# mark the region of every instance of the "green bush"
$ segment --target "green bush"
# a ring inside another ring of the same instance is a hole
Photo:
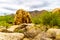
[[[51,13],[46,11],[47,12],[41,12],[43,13],[37,16],[33,17],[32,18],[33,23],[40,24],[40,23],[45,24],[49,24],[51,19]]]
[[[52,13],[52,20],[50,21],[50,25],[56,26],[60,26],[60,13]]]
[[[36,24],[40,24],[41,22],[39,17],[32,17],[32,22]]]
[[[33,23],[38,24],[50,25],[51,27],[54,26],[60,26],[60,13],[56,12],[58,13],[46,12],[48,11],[44,12],[41,12],[43,13],[37,16],[33,17],[32,18]]]
[[[5,26],[5,27],[13,25],[13,23],[14,17],[13,17],[9,15],[4,15],[6,16],[0,16],[0,26]]]

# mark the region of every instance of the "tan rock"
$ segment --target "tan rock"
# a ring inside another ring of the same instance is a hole
[[[56,39],[60,39],[60,29],[49,29],[47,32],[48,37],[55,38]]]
[[[31,40],[29,38],[25,38],[22,40]]]
[[[35,36],[33,40],[52,40],[52,39],[47,37],[45,32],[43,32],[41,33],[36,36]]]
[[[24,33],[26,37],[33,38],[41,32],[41,31],[38,27],[30,26],[32,27],[28,27],[26,32]]]
[[[6,28],[2,26],[0,26],[0,32],[3,32],[1,31],[6,30]]]
[[[56,9],[52,10],[52,13],[60,13],[60,8],[54,8]]]
[[[23,39],[24,35],[25,34],[19,33],[1,33],[0,31],[0,40],[19,40]]]
[[[7,29],[9,31],[15,32],[14,31],[17,27],[21,27],[18,25],[14,25]]]
[[[22,30],[22,31],[26,30],[26,27],[29,26],[29,27],[35,25],[33,24],[25,24],[25,23],[18,25],[14,25],[7,29],[9,31],[15,32],[14,31],[16,32]],[[27,29],[28,29],[28,28],[27,27]]]

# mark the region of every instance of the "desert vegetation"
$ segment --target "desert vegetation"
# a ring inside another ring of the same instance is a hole
[[[37,13],[32,12],[34,13],[32,13],[30,12],[31,15],[30,14],[31,17],[32,23],[37,24],[39,24],[48,25],[52,27],[56,26],[60,28],[60,10],[59,12],[60,9],[55,9],[51,11],[49,11],[43,10]],[[7,15],[3,16],[0,16],[0,26],[6,26],[4,27],[8,26],[6,27],[13,25],[14,23],[13,24],[14,20],[14,14],[13,16],[11,15]],[[34,16],[31,16],[32,14]],[[27,20],[28,20],[28,19],[27,18]]]

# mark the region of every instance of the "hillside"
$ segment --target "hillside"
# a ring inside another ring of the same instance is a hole
[[[39,10],[34,10],[36,11],[30,11],[32,17],[37,16],[43,13],[44,12],[49,12],[45,10],[37,11]]]

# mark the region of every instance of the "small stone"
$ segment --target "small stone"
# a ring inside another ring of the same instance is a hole
[[[29,38],[25,38],[22,40],[31,40]]]

